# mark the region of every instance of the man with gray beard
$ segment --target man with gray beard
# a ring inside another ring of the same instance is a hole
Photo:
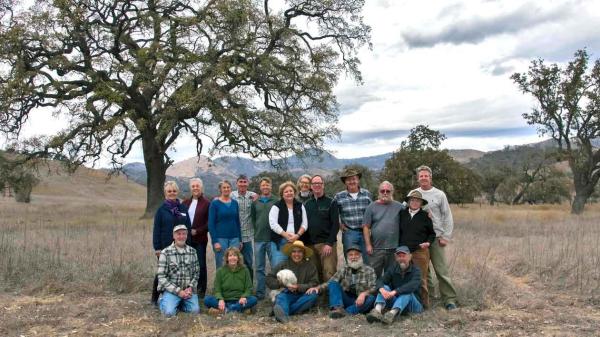
[[[394,187],[390,182],[384,181],[379,186],[379,195],[378,199],[370,204],[365,211],[363,222],[363,233],[370,266],[374,268],[377,277],[381,277],[384,271],[388,269],[394,262],[394,251],[398,244],[399,236],[399,230],[400,212],[406,207],[401,203],[393,200]]]
[[[344,317],[347,313],[353,315],[360,313],[366,313],[371,309],[375,300],[376,284],[376,277],[373,268],[363,263],[362,255],[360,246],[356,245],[352,245],[347,248],[346,253],[346,258],[347,262],[325,283],[307,290],[307,293],[318,293],[326,289],[329,289],[329,305],[331,310],[329,316],[334,319]]]

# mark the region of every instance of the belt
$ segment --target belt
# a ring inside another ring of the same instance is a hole
[[[347,229],[355,231],[361,231],[362,233],[362,227],[357,228],[347,227],[346,227]]]

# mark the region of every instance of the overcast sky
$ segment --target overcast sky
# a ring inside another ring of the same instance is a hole
[[[519,1],[377,0],[367,0],[364,13],[366,22],[372,27],[373,50],[363,49],[360,54],[364,83],[361,87],[349,80],[343,80],[336,89],[340,108],[341,141],[329,142],[326,147],[339,157],[348,158],[380,154],[396,150],[411,128],[419,124],[428,124],[430,128],[442,131],[449,138],[442,144],[443,148],[490,150],[500,149],[506,146],[540,141],[534,127],[526,125],[520,114],[531,110],[533,98],[522,95],[509,77],[512,73],[526,71],[531,59],[538,58],[560,63],[570,60],[577,49],[586,47],[594,60],[600,57],[600,1],[589,0],[573,1]],[[176,161],[194,156],[194,147],[182,139],[173,157]],[[127,161],[142,161],[140,150]],[[45,118],[35,123],[48,128],[50,122]]]

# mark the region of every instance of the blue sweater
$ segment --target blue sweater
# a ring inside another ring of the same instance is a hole
[[[188,213],[188,208],[184,205],[180,203],[179,211],[186,216],[180,216],[176,218],[164,204],[158,208],[154,218],[153,235],[153,246],[155,251],[159,251],[162,250],[173,243],[173,229],[175,225],[184,224],[188,229],[188,244],[191,237],[191,224]]]
[[[213,199],[210,204],[208,222],[209,231],[213,244],[216,243],[216,239],[223,238],[230,239],[235,238],[239,238],[241,243],[241,227],[239,217],[239,206],[237,201],[232,199],[228,205],[218,199]]]

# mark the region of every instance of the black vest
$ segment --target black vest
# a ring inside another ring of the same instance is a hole
[[[288,223],[288,219],[289,215],[287,206],[284,200],[282,199],[274,204],[279,210],[278,219],[278,223],[284,231],[287,229]],[[294,233],[298,233],[302,223],[302,203],[301,203],[294,199],[293,204]],[[273,231],[271,231],[271,241],[279,242],[282,237]]]

